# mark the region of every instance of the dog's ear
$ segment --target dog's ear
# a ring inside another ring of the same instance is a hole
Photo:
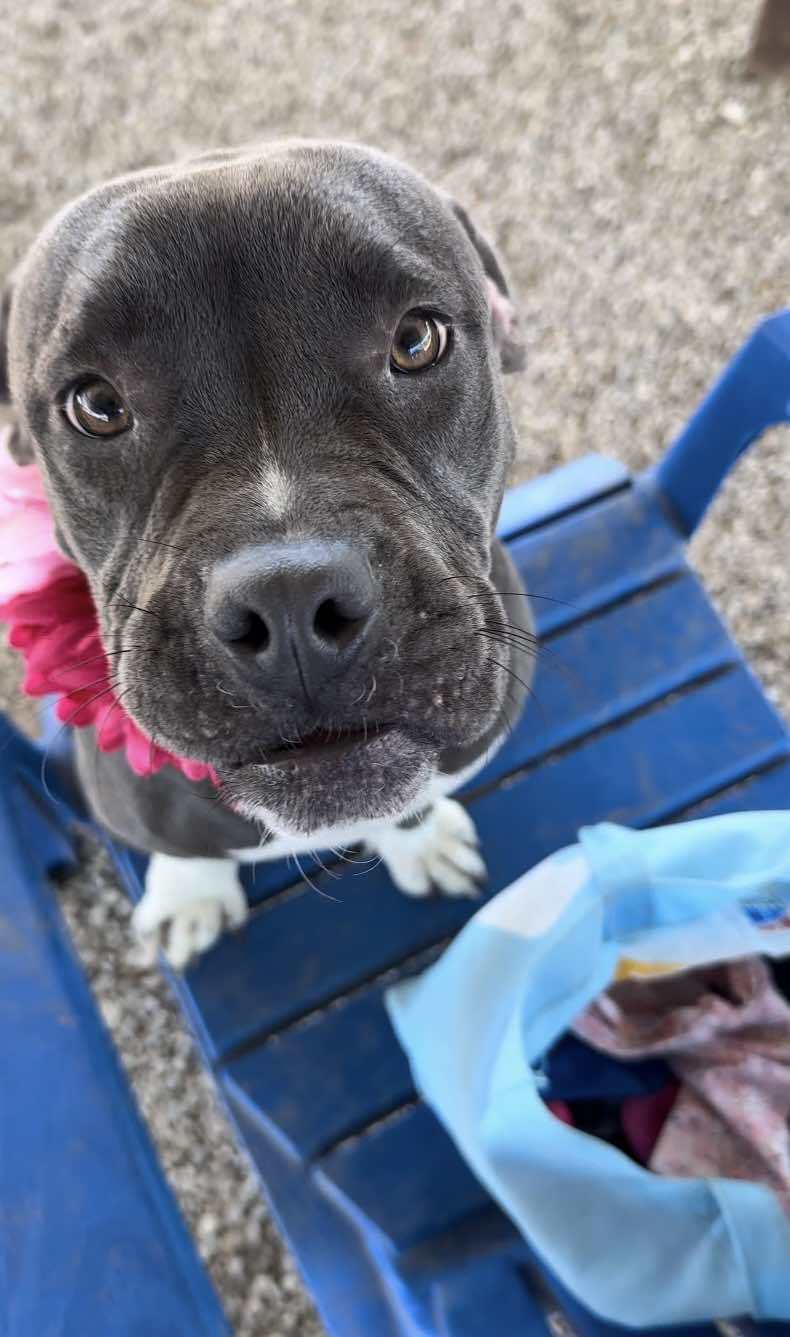
[[[492,245],[471,220],[466,210],[452,197],[446,196],[447,203],[477,251],[485,272],[494,334],[500,353],[502,369],[506,372],[515,372],[523,369],[526,362],[525,350],[522,341],[518,314],[512,298],[502,265]]]
[[[13,283],[8,281],[0,296],[0,404],[10,403],[9,366],[9,332],[10,316],[13,293]],[[34,457],[31,443],[18,424],[12,421],[7,442],[8,451],[17,464],[21,465],[30,463]]]

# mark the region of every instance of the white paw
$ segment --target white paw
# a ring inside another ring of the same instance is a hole
[[[142,963],[152,965],[161,947],[172,966],[181,971],[193,958],[213,945],[226,926],[239,927],[247,918],[247,904],[239,882],[235,861],[219,859],[182,859],[155,853],[149,863],[144,894],[132,914],[132,927],[141,947]]]
[[[455,799],[443,798],[437,801],[430,814],[420,825],[410,829],[388,827],[369,842],[385,864],[396,886],[407,895],[425,896],[436,890],[452,896],[477,896],[486,875],[486,868],[478,849],[478,840],[474,824],[466,810]]]

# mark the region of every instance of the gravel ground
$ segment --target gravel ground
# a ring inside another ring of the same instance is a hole
[[[593,449],[616,454],[636,469],[652,462],[683,421],[716,370],[760,316],[790,299],[788,174],[790,90],[784,80],[748,81],[742,63],[759,0],[668,0],[649,6],[638,0],[433,1],[401,11],[383,0],[285,0],[277,5],[185,0],[99,0],[88,13],[73,0],[0,1],[3,171],[0,181],[0,269],[8,270],[54,207],[106,175],[201,148],[285,133],[330,134],[370,141],[409,160],[464,201],[505,252],[521,301],[531,366],[510,388],[521,443],[516,473],[521,479]],[[240,1337],[310,1336],[321,1331],[259,1202],[247,1165],[235,1149],[177,1012],[158,977],[138,974],[129,963],[126,907],[100,855],[87,849],[83,870],[63,893],[68,919],[172,1181]],[[693,557],[776,701],[790,714],[790,537],[790,433],[773,432],[741,467],[694,543]],[[0,703],[14,700],[16,667],[0,659]]]

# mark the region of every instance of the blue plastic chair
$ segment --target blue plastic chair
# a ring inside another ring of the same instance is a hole
[[[471,1337],[481,1334],[547,1334],[545,1295],[551,1294],[583,1337],[623,1331],[596,1318],[559,1286],[483,1191],[416,1092],[381,1002],[386,984],[431,962],[475,907],[451,901],[412,902],[397,893],[381,870],[366,874],[326,857],[309,872],[333,897],[323,900],[283,862],[249,870],[250,922],[173,983],[328,1329],[338,1337]],[[638,826],[742,809],[790,807],[790,738],[685,561],[684,545],[735,460],[764,429],[790,417],[790,311],[761,324],[656,469],[635,479],[615,462],[594,455],[507,494],[499,527],[530,591],[544,647],[531,704],[508,743],[464,793],[481,833],[493,895],[526,868],[574,838],[581,825],[606,819]],[[0,1202],[13,1337],[52,1334],[226,1332],[95,1013],[44,877],[55,865],[67,863],[74,816],[64,768],[58,808],[41,791],[39,752],[6,726],[0,822],[3,861],[0,996],[8,1018],[2,1032],[4,1089],[0,1129],[8,1153]],[[112,850],[130,895],[139,896],[145,860],[125,849]],[[62,1321],[65,1301],[79,1287],[81,1308]],[[790,1334],[790,1325],[762,1325],[758,1331]],[[117,1271],[125,1281],[105,1308]],[[675,1332],[714,1333],[705,1326]]]

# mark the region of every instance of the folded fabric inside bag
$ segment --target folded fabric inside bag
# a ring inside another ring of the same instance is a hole
[[[725,1177],[750,1180],[772,1187],[786,1211],[790,1209],[790,1006],[776,990],[768,967],[758,957],[675,975],[616,984],[573,1023],[576,1032],[605,1053],[632,1060],[655,1054],[665,1056],[682,1084],[649,1158],[651,1168],[664,1174],[686,1177]]]
[[[633,1155],[642,1163],[648,1163],[662,1127],[674,1100],[678,1087],[671,1070],[664,1061],[649,1059],[625,1063],[589,1045],[572,1033],[565,1033],[540,1062],[537,1073],[541,1094],[548,1108],[566,1123],[594,1136],[601,1137]]]
[[[790,812],[739,814],[639,833],[604,824],[581,832],[580,843],[547,859],[482,908],[429,971],[388,991],[388,1008],[420,1089],[480,1179],[563,1283],[601,1317],[635,1327],[742,1317],[790,1319],[790,1217],[787,1213],[788,1009],[759,958],[790,955]],[[648,1057],[666,1063],[678,1082],[634,1091],[621,1100],[620,1117],[633,1153],[648,1149],[656,1175],[621,1150],[568,1124],[573,1114],[573,1086],[550,1085],[553,1047],[575,1023],[582,1043],[638,1066]],[[554,1116],[542,1097],[565,1102]],[[626,1104],[654,1099],[656,1108]]]

